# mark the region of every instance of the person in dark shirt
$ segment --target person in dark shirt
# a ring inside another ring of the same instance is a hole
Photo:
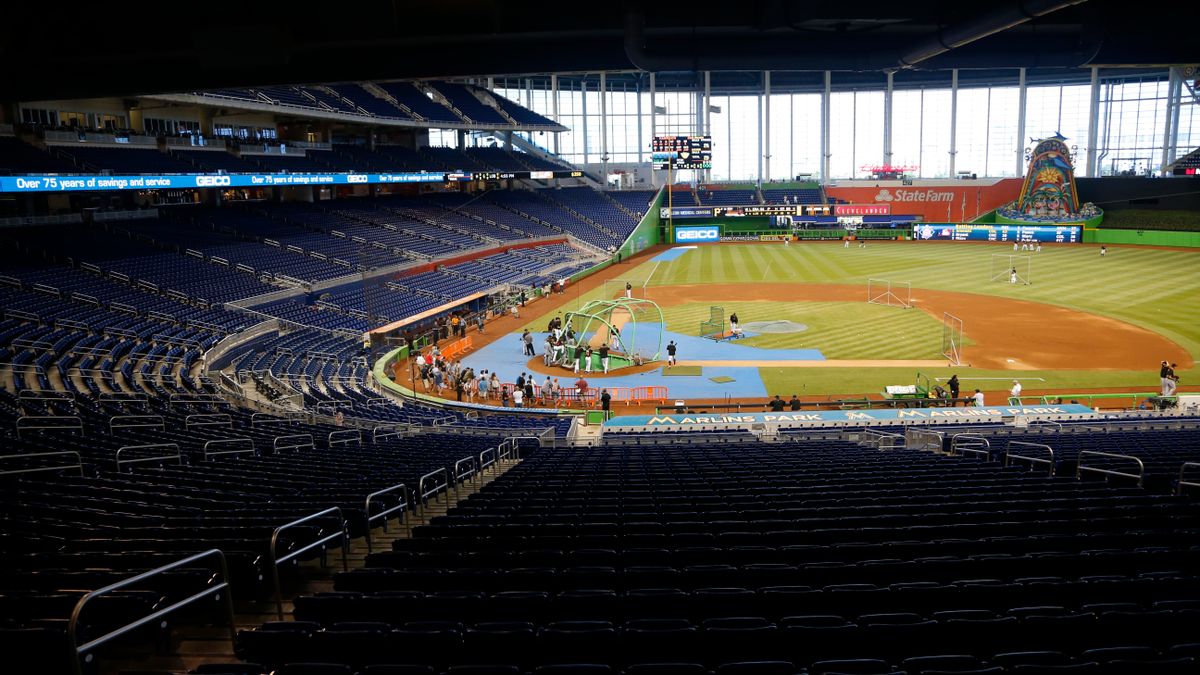
[[[1160,394],[1166,396],[1170,386],[1168,376],[1170,373],[1170,367],[1167,361],[1163,360],[1160,364]]]
[[[791,411],[797,411],[801,409],[801,403],[796,394],[793,395],[789,402],[789,407]]]
[[[609,348],[606,342],[599,347],[598,352],[603,372],[607,374],[609,370],[609,365],[610,361],[609,354]]]
[[[602,390],[600,398],[601,400],[601,409],[606,412],[605,417],[607,417],[607,414],[610,409],[611,397],[610,393],[606,390]]]
[[[951,398],[955,399],[959,398],[960,388],[960,384],[956,374],[954,374],[947,383],[949,388]],[[957,406],[957,401],[952,401],[952,406]]]
[[[785,408],[785,402],[776,394],[773,400],[770,401],[769,406],[771,411],[776,412],[782,412]]]
[[[677,346],[672,340],[667,347],[668,358],[668,362],[667,366],[670,367],[676,365],[676,358]]]

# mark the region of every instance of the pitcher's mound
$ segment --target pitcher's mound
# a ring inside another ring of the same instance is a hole
[[[777,320],[773,321],[764,321],[748,322],[741,324],[744,330],[750,332],[760,334],[773,334],[796,333],[807,330],[808,326],[806,324],[795,322],[788,320]]]

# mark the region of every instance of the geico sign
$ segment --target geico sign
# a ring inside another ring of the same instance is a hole
[[[676,241],[698,241],[715,240],[719,239],[719,231],[715,228],[704,228],[706,229],[684,230],[676,230]]]
[[[370,178],[366,175],[352,175],[347,175],[347,183],[368,183]]]
[[[202,187],[228,186],[231,184],[229,176],[196,176],[196,187]]]

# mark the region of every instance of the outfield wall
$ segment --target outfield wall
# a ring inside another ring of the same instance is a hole
[[[1166,246],[1175,247],[1200,247],[1200,232],[1157,231],[1151,230],[1088,229],[1084,231],[1082,240],[1086,243],[1109,244]]]

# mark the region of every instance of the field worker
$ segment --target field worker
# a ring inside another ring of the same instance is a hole
[[[797,394],[794,393],[789,402],[789,409],[792,411],[799,411],[801,408],[801,403],[798,398]]]
[[[984,395],[979,389],[975,389],[973,397],[975,402],[975,407],[985,407]]]
[[[1015,267],[1010,270],[1010,284],[1016,284],[1018,279],[1017,271],[1016,271]]]
[[[668,361],[668,367],[674,366],[676,362],[677,345],[672,341],[667,345]]]
[[[739,320],[736,311],[730,315],[729,321],[730,323],[730,330],[732,335],[735,336],[739,333]]]
[[[1012,388],[1010,390],[1010,398],[1019,398],[1021,394],[1022,390],[1022,386],[1019,381],[1014,379]]]
[[[784,411],[785,407],[785,402],[776,394],[774,398],[769,403],[770,410],[773,412],[780,412]]]
[[[960,384],[956,374],[954,374],[947,383],[950,393],[951,398],[955,399],[959,398],[960,388]],[[957,406],[956,401],[953,405]]]

